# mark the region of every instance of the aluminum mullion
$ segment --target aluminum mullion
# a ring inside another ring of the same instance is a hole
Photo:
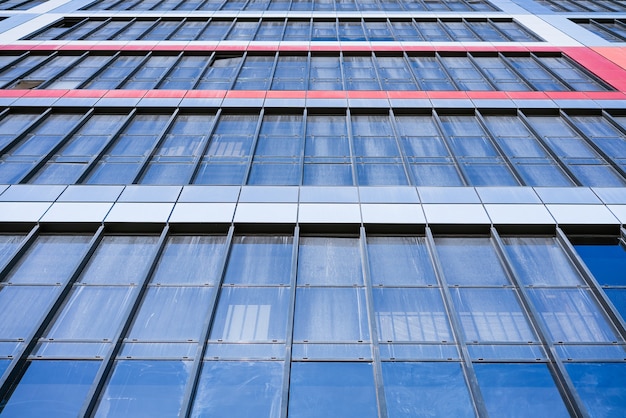
[[[287,315],[287,331],[285,345],[285,352],[282,394],[281,399],[280,418],[286,418],[288,415],[288,405],[290,386],[291,367],[292,351],[295,308],[295,303],[297,287],[297,277],[300,235],[300,228],[297,224],[294,229],[290,278],[290,296],[289,307]]]
[[[6,82],[0,85],[0,88],[5,89],[9,88],[15,83],[39,69],[47,64],[55,58],[60,55],[57,51],[54,51],[44,59],[29,69],[23,72]],[[11,65],[22,60],[12,61]],[[29,53],[29,56],[37,56],[37,55]]]
[[[0,155],[6,154],[9,150],[15,146],[23,139],[24,139],[29,132],[40,124],[52,113],[52,108],[48,108],[38,116],[35,117],[35,119],[25,126],[19,134],[12,140],[7,143],[4,147],[0,147]],[[9,115],[12,113],[8,113]]]
[[[85,86],[106,70],[121,54],[119,51],[109,56],[109,60],[91,75],[77,85],[74,89],[85,89]]]
[[[496,229],[492,225],[491,230],[492,241],[495,243],[495,248],[498,255],[509,278],[518,292],[519,298],[525,310],[529,313],[528,318],[541,342],[544,347],[549,361],[550,370],[554,375],[555,379],[555,383],[569,412],[575,417],[588,418],[589,414],[578,395],[570,378],[562,362],[557,353],[553,343],[548,337],[549,333],[524,286],[520,283],[519,276],[514,267],[505,250],[504,244]]]
[[[78,65],[83,61],[90,56],[89,52],[85,52],[80,55],[78,59],[69,66],[57,73],[53,75],[48,79],[36,87],[38,89],[47,89],[49,85],[75,68],[74,66]],[[64,56],[70,56],[69,54]]]
[[[389,111],[390,124],[395,140],[396,145],[400,153],[400,157],[403,165],[403,170],[405,173],[406,178],[409,182],[409,185],[417,185],[414,174],[410,168],[410,164],[407,157],[401,142],[400,136],[397,129],[395,115],[392,108],[390,108]]]
[[[40,227],[37,223],[29,232],[16,249],[7,259],[4,265],[0,266],[0,283],[2,283],[5,277],[12,268],[16,265],[19,260],[26,252],[38,236]]]
[[[457,157],[450,146],[448,136],[445,132],[442,126],[442,123],[435,109],[432,109],[432,115],[434,123],[443,143],[444,146],[450,157],[454,163],[455,167],[460,179],[462,180],[465,186],[471,186],[469,180],[461,166]]]
[[[435,273],[446,312],[456,344],[459,349],[464,376],[468,389],[474,411],[478,417],[488,417],[488,413],[486,407],[474,370],[472,360],[468,350],[461,324],[460,318],[454,306],[452,296],[450,293],[449,286],[445,277],[441,263],[437,254],[434,238],[430,227],[426,225],[425,234],[427,247]]]
[[[254,159],[256,152],[256,148],[258,141],[259,136],[265,113],[265,108],[262,108],[258,115],[257,125],[255,129],[254,137],[252,140],[250,151],[251,150],[250,156],[248,158],[247,166],[244,172],[243,179],[243,185],[247,185],[248,183]]]
[[[129,74],[124,77],[113,89],[124,89],[124,87],[134,76],[149,60],[153,55],[153,51],[146,53],[143,58],[135,68],[130,71]]]
[[[192,184],[197,176],[199,169],[200,171],[201,162],[209,148],[211,143],[211,139],[214,132],[219,121],[219,119],[222,113],[222,109],[220,107],[215,114],[211,126],[206,134],[207,138],[202,148],[198,153],[198,155],[194,158],[192,163],[194,167],[192,171],[185,184]]]
[[[221,261],[221,273],[218,281],[215,285],[215,292],[209,303],[210,308],[207,312],[207,316],[203,325],[203,331],[200,336],[196,353],[192,366],[189,373],[190,377],[186,385],[183,397],[183,402],[179,411],[179,418],[191,417],[193,403],[199,382],[206,349],[211,329],[213,325],[214,317],[216,312],[222,285],[225,276],[226,268],[230,254],[234,232],[234,225],[230,225],[226,239],[224,255]]]
[[[157,266],[160,257],[164,249],[169,233],[169,226],[166,224],[161,233],[153,256],[145,271],[141,274],[142,279],[140,283],[124,286],[132,289],[128,307],[124,311],[122,318],[126,318],[119,327],[111,341],[112,345],[107,352],[98,370],[78,416],[87,417],[94,415],[101,394],[104,389],[118,355],[124,342],[124,337],[132,325],[134,317],[139,309],[148,286],[149,281]]]
[[[360,229],[359,246],[362,263],[362,267],[365,289],[366,304],[368,315],[369,333],[370,333],[373,364],[374,380],[376,391],[378,414],[378,418],[387,418],[388,412],[384,390],[382,364],[380,359],[379,340],[372,289],[372,285],[366,241],[366,234],[365,227],[361,224]]]
[[[357,167],[355,154],[354,149],[353,141],[352,124],[352,119],[351,110],[348,106],[345,110],[346,130],[350,154],[349,159],[351,166],[352,182],[351,186],[359,186]]]

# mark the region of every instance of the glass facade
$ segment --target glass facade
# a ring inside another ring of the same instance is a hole
[[[626,2],[619,0],[130,0],[0,1],[0,382],[0,417],[462,417],[626,417],[626,50]]]

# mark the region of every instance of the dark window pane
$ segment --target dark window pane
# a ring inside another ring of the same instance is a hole
[[[581,397],[590,415],[596,417],[617,417],[626,416],[626,381],[623,376],[626,376],[626,364],[620,363],[569,363],[565,365],[568,372],[580,397]]]

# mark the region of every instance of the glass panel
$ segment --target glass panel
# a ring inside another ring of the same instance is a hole
[[[430,341],[437,342],[453,340],[444,305],[438,289],[382,289],[376,288],[372,290],[376,320],[380,340],[389,342],[418,341]]]
[[[367,309],[363,289],[355,288],[297,288],[294,327],[294,341],[308,340],[315,341],[361,341],[369,339],[369,333],[367,317]]]
[[[596,279],[600,285],[619,286],[626,286],[626,252],[621,245],[616,244],[614,245],[575,245],[576,250]]]
[[[398,286],[436,284],[436,279],[424,238],[420,237],[368,237],[368,256],[370,267],[371,280],[373,285],[379,285]]]
[[[145,296],[140,309],[135,318],[131,329],[127,336],[128,339],[143,341],[198,341],[206,323],[211,300],[214,290],[213,288],[181,287],[149,287]]]
[[[207,284],[214,284],[221,278],[221,265],[225,249],[225,237],[221,236],[170,236],[167,242],[151,280],[152,284],[202,285]]]
[[[545,364],[475,364],[474,368],[489,415],[495,417],[502,416],[516,418],[544,416],[557,417],[570,417],[548,368]]]
[[[453,285],[503,285],[510,284],[489,238],[468,238],[456,237],[454,238],[435,238],[436,246],[440,261],[448,284]]]
[[[236,236],[233,240],[224,282],[228,284],[252,284],[256,285],[269,284],[290,284],[292,244],[292,236]]]
[[[203,364],[197,391],[193,404],[191,415],[193,417],[224,416],[236,418],[245,418],[255,416],[261,417],[276,418],[280,416],[283,373],[284,362],[237,362],[233,361],[221,362],[210,361]]]
[[[423,363],[383,362],[382,367],[386,401],[389,418],[410,417],[474,417],[472,402],[463,375],[460,363]]]
[[[511,261],[521,283],[525,285],[574,286],[583,284],[581,277],[555,238],[543,237],[507,237],[503,240]]]
[[[363,279],[358,238],[336,238],[304,237],[300,240],[298,264],[298,276],[297,281],[299,285],[309,284],[314,285],[342,285],[363,284]]]
[[[5,282],[25,284],[29,283],[38,284],[43,283],[47,284],[64,283],[75,268],[87,247],[90,237],[83,235],[55,235],[42,235],[37,238],[6,277]]]
[[[534,333],[517,297],[512,289],[485,289],[451,288],[450,292],[458,313],[460,317],[466,340],[485,342],[495,341],[528,342],[538,340]]]
[[[92,284],[128,284],[141,282],[154,253],[158,239],[158,236],[105,236],[101,241],[80,278],[80,282]]]
[[[3,416],[24,418],[33,417],[63,417],[78,416],[81,408],[100,366],[100,361],[35,361],[27,363],[27,369],[1,411]]]
[[[321,362],[301,363],[292,363],[289,398],[289,416],[308,417],[341,418],[351,416],[364,418],[369,417],[377,417],[376,395],[372,367],[372,363],[357,363],[343,362],[327,363]]]
[[[288,304],[290,297],[290,292],[288,288],[238,288],[224,287],[221,291],[220,297],[211,332],[210,339],[231,342],[268,341],[285,340],[288,308]]]
[[[0,235],[0,266],[4,265],[9,259],[12,254],[16,251],[23,239],[25,235]]]
[[[588,289],[529,289],[531,298],[540,316],[543,320],[553,341],[560,342],[612,342],[620,340],[615,331],[608,321],[600,307]]]
[[[132,360],[116,362],[112,374],[100,399],[94,417],[113,417],[166,416],[171,417],[179,415],[185,388],[193,362],[187,361],[147,361]]]
[[[48,311],[57,294],[60,292],[60,287],[54,286],[0,286],[0,322],[0,339],[27,339],[30,335],[39,325],[44,316]]]
[[[624,377],[626,374],[626,364],[622,363],[568,363],[564,365],[570,376],[579,395],[582,399],[587,409],[591,416],[606,417],[613,417],[626,416],[626,381]]]
[[[68,339],[109,340],[113,339],[124,317],[126,307],[131,301],[132,289],[127,287],[76,286],[68,297],[63,307],[57,314],[45,335],[45,338]]]

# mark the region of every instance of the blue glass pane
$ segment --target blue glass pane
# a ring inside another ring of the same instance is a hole
[[[489,238],[472,238],[457,237],[453,238],[439,238],[435,239],[437,251],[448,284],[453,285],[505,285],[509,282]]]
[[[607,295],[619,313],[621,314],[622,318],[626,320],[626,289],[604,289]]]
[[[11,360],[0,360],[0,376],[2,376],[2,375],[8,367],[11,362]]]
[[[372,284],[395,285],[415,285],[436,284],[436,280],[424,238],[418,237],[372,237],[367,239]]]
[[[322,362],[312,363],[292,363],[289,399],[289,416],[301,418],[317,417],[330,418],[361,417],[359,418],[377,417],[376,395],[372,367],[372,363],[326,363]]]
[[[576,389],[591,416],[596,417],[622,417],[626,416],[626,378],[626,364],[622,363],[568,363],[565,366]]]
[[[626,252],[622,246],[617,245],[576,245],[575,248],[600,285],[605,285],[626,286]]]
[[[297,280],[299,285],[309,284],[314,285],[342,285],[363,284],[361,261],[359,247],[359,238],[338,238],[304,237],[300,239],[298,266],[298,275]]]
[[[204,363],[191,413],[191,417],[227,417],[231,418],[266,417],[280,417],[283,368],[283,362],[260,362],[212,361]]]
[[[441,295],[438,289],[422,289],[376,288],[372,290],[373,294],[375,312],[380,341],[449,341],[453,339],[448,322]]]
[[[292,247],[292,238],[288,236],[238,236],[233,239],[229,260],[224,280],[228,284],[289,284],[290,280]]]
[[[459,418],[475,416],[467,387],[465,383],[460,363],[406,363],[402,362],[392,363],[384,362],[382,366],[385,395],[389,418],[437,417],[446,418],[452,417]]]
[[[97,417],[173,417],[179,414],[185,388],[192,363],[183,361],[120,361],[116,363],[111,377],[99,402],[95,415]]]
[[[474,368],[489,415],[493,417],[528,418],[547,416],[554,417],[570,417],[546,364],[475,364]]]
[[[34,417],[63,417],[78,416],[80,410],[100,365],[100,361],[36,361],[30,363],[25,373],[4,407],[1,413],[3,417],[17,417],[21,418]]]

